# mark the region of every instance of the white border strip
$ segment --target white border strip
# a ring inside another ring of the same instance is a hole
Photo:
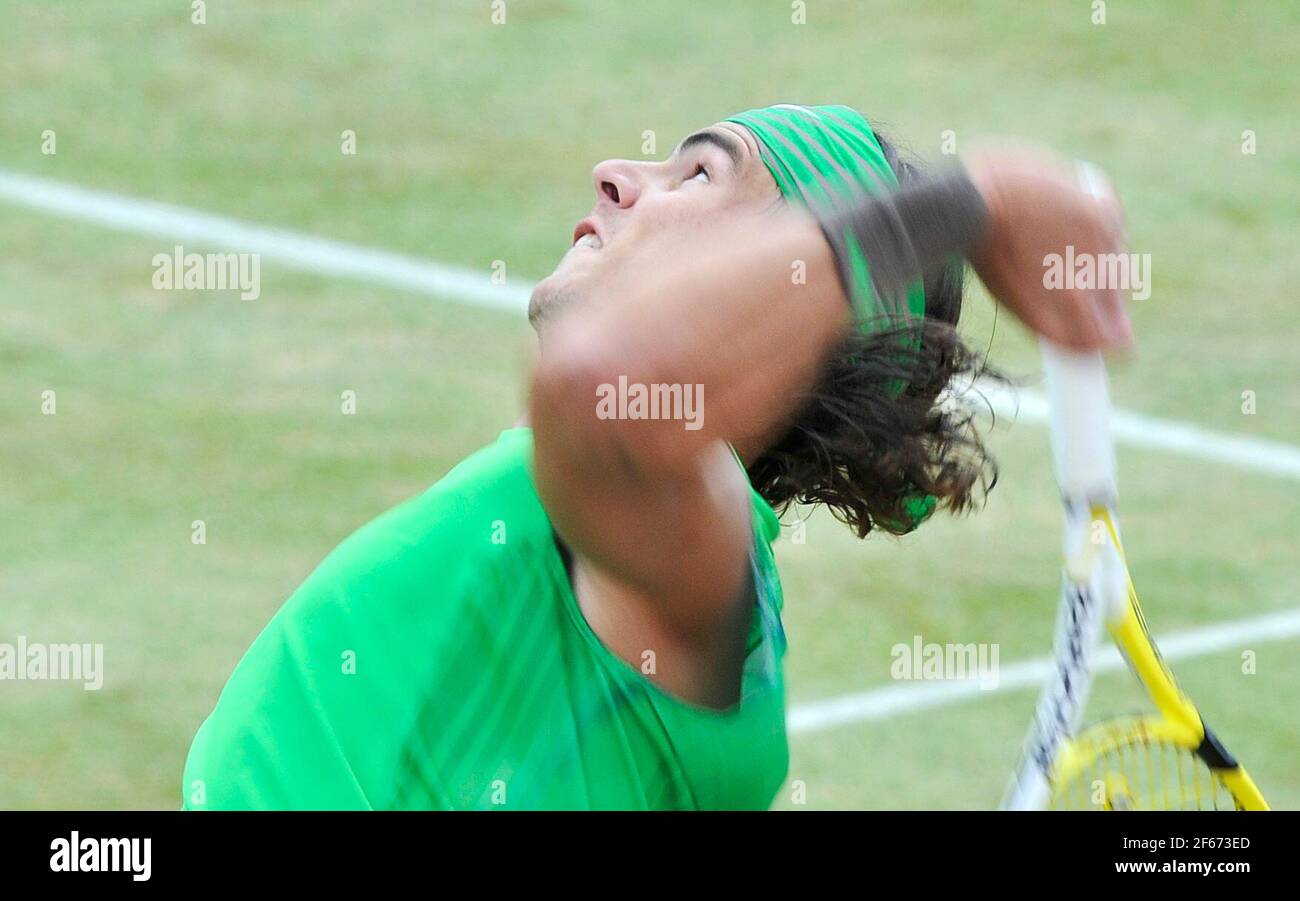
[[[797,706],[788,711],[787,727],[790,734],[804,734],[826,730],[842,725],[889,718],[897,715],[935,708],[981,697],[997,692],[1039,687],[1050,676],[1052,657],[1042,657],[999,667],[997,687],[983,688],[979,679],[952,680],[929,682],[904,682],[864,692]],[[1158,641],[1162,656],[1170,661],[1195,657],[1256,643],[1277,641],[1300,636],[1300,608],[1272,614],[1222,623],[1168,636]],[[1095,672],[1099,674],[1123,669],[1127,666],[1114,646],[1108,646],[1099,653],[1095,662]]]

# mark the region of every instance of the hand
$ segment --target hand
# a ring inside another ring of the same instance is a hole
[[[1134,343],[1131,325],[1119,287],[1090,288],[1044,287],[1048,255],[1066,255],[1066,246],[1074,246],[1074,257],[1127,252],[1122,206],[1108,184],[1105,197],[1096,198],[1081,185],[1075,166],[1044,151],[1025,146],[1002,146],[985,148],[967,160],[967,170],[989,209],[989,220],[984,236],[970,258],[977,274],[993,295],[1035,332],[1064,347],[1081,350],[1127,347]]]

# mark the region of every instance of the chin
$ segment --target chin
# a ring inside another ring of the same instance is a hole
[[[549,320],[559,311],[575,303],[579,296],[574,286],[561,276],[557,270],[534,287],[530,298],[528,310],[529,320],[535,330],[540,329],[543,323]]]

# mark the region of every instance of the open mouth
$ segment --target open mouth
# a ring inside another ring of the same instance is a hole
[[[602,249],[603,241],[592,219],[585,219],[578,223],[573,234],[573,247],[583,247],[591,249]]]

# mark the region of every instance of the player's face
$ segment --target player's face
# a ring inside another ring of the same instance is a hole
[[[538,327],[552,312],[573,301],[597,294],[609,296],[637,283],[638,276],[678,264],[685,254],[697,252],[700,244],[692,238],[702,234],[704,227],[724,217],[753,215],[771,208],[780,199],[776,184],[761,160],[755,139],[745,128],[724,121],[687,137],[664,162],[605,160],[592,169],[596,201],[590,215],[576,225],[570,247],[552,274],[535,287],[530,304],[530,318]]]

